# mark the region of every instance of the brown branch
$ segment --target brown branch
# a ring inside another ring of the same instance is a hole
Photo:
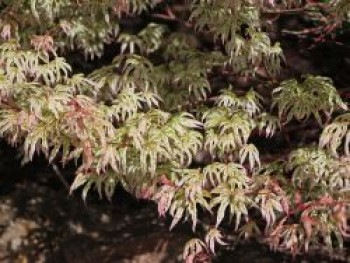
[[[311,28],[307,28],[299,31],[295,31],[283,29],[282,32],[282,33],[286,34],[299,36],[301,35],[305,35],[321,33],[322,31],[325,27],[324,25],[320,26]]]
[[[263,8],[262,11],[263,14],[279,15],[282,14],[291,14],[302,13],[308,10],[304,7],[300,8],[290,9],[267,9]]]
[[[265,14],[273,14],[277,15],[288,14],[296,14],[305,12],[310,11],[314,11],[309,8],[319,7],[318,8],[325,10],[329,9],[329,4],[321,3],[311,3],[313,4],[308,4],[304,6],[299,8],[287,9],[270,9],[262,8],[262,13]]]
[[[182,24],[189,28],[191,28],[194,26],[190,23],[182,20],[177,17],[176,16],[169,6],[167,6],[165,14],[151,14],[151,17],[156,18],[162,19],[164,20],[177,22]]]
[[[64,177],[57,165],[54,163],[50,164],[52,165],[52,170],[53,168],[54,173],[58,178],[68,192],[70,191],[70,186],[66,179]]]

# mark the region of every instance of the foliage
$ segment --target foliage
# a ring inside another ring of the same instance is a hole
[[[287,9],[302,6],[301,1],[265,1],[196,0],[175,4],[171,1],[151,0],[91,0],[79,1],[57,0],[3,0],[0,5],[0,136],[22,150],[24,162],[31,161],[36,154],[43,154],[49,161],[67,163],[75,159],[77,169],[71,192],[81,188],[84,201],[91,189],[96,189],[100,195],[111,199],[118,184],[137,197],[152,200],[157,203],[159,216],[172,216],[171,230],[181,221],[190,221],[198,237],[185,244],[184,257],[188,263],[200,258],[207,260],[216,253],[215,245],[227,245],[226,232],[233,225],[238,238],[261,237],[274,249],[290,250],[294,254],[307,251],[310,245],[326,245],[330,251],[335,246],[343,247],[343,238],[349,236],[349,162],[350,119],[346,103],[338,93],[331,79],[326,77],[309,75],[277,82],[284,58],[280,44],[270,40],[266,27],[266,10],[281,7]],[[315,119],[319,138],[286,146],[287,150],[276,157],[261,142],[273,143],[273,139],[284,139],[289,128],[301,121],[312,125]],[[113,60],[84,74],[67,62],[72,50],[89,60],[109,56],[106,47],[116,49]],[[329,5],[334,19],[342,21],[349,11],[348,1],[331,1]],[[257,84],[241,87],[231,80],[241,77],[257,80]],[[185,10],[174,13],[178,4]],[[339,115],[330,122],[335,112]]]
[[[273,94],[273,102],[272,106],[277,106],[278,108],[280,118],[284,118],[286,123],[294,119],[301,121],[309,118],[311,114],[316,118],[319,123],[322,123],[320,112],[331,115],[335,108],[339,108],[346,109],[346,105],[342,101],[335,88],[332,84],[332,81],[328,78],[316,76],[306,76],[305,80],[300,84],[294,79],[289,80],[282,82],[278,88],[274,89]]]

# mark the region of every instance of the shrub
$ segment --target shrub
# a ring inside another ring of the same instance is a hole
[[[212,257],[215,253],[215,244],[227,245],[226,233],[233,231],[239,239],[261,236],[272,248],[289,250],[294,254],[306,251],[310,245],[325,245],[330,249],[343,246],[343,238],[348,236],[350,170],[349,151],[349,115],[347,107],[329,78],[311,75],[280,81],[279,76],[284,58],[280,44],[271,41],[267,32],[269,15],[302,11],[304,15],[323,14],[327,19],[319,20],[318,31],[308,31],[316,34],[316,41],[322,40],[348,19],[350,4],[347,0],[305,4],[301,1],[197,0],[187,1],[139,0],[3,0],[0,4],[0,133],[7,141],[23,150],[23,162],[31,161],[36,153],[43,153],[51,163],[77,161],[77,172],[71,191],[81,187],[84,200],[92,187],[110,200],[118,184],[137,197],[152,200],[157,203],[160,217],[169,214],[172,218],[171,229],[181,221],[190,221],[198,237],[185,244],[184,259],[192,263],[200,256]],[[311,125],[322,135],[285,146],[287,150],[273,155],[260,142],[282,137],[287,138],[288,130],[301,123]],[[113,46],[118,50],[112,62],[84,74],[65,60],[72,52],[84,54],[85,58],[93,61],[104,55],[107,46]],[[242,77],[256,81],[246,87],[238,87],[233,80]]]

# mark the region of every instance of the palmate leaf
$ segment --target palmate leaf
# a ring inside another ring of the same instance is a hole
[[[218,52],[202,52],[192,48],[177,50],[176,46],[173,48],[168,46],[165,52],[165,56],[170,56],[174,59],[169,62],[168,65],[162,65],[157,67],[154,77],[157,80],[159,91],[164,99],[164,107],[176,110],[181,105],[189,100],[198,101],[206,100],[211,91],[211,85],[209,81],[208,75],[214,67],[223,65],[224,61],[222,58],[222,54]],[[175,52],[172,54],[168,54],[168,52]]]
[[[176,192],[176,188],[173,186],[167,185],[163,185],[153,197],[153,201],[154,199],[158,204],[158,214],[160,217],[164,217],[167,211],[169,210]]]
[[[198,62],[195,58],[194,60],[189,60],[192,62],[181,63],[183,62],[176,62],[172,61],[169,66],[171,71],[173,75],[172,78],[172,82],[175,87],[188,89],[189,94],[194,96],[196,98],[202,99],[206,99],[207,95],[211,90],[210,84],[207,78],[207,69],[209,68],[201,66],[201,67],[198,66]]]
[[[42,118],[44,113],[51,113],[57,118],[59,118],[59,114],[67,111],[68,109],[67,104],[74,98],[70,93],[69,87],[65,86],[59,86],[54,90],[47,86],[40,86],[36,83],[27,83],[31,86],[26,88],[26,91],[17,91],[22,94],[26,96],[21,96],[17,95],[17,104],[21,106],[23,109],[27,110],[39,118]],[[26,87],[23,86],[22,89]]]
[[[329,207],[334,200],[328,197],[324,197],[319,200],[320,205],[312,206],[302,212],[301,217],[302,223],[305,233],[305,240],[304,242],[305,250],[308,251],[309,242],[310,243],[317,246],[326,245],[331,251],[333,247],[338,247],[342,248],[344,243],[343,240],[343,234],[348,235],[348,224],[344,221],[346,216],[345,215],[348,211],[347,205],[340,205],[335,208],[333,212],[330,212]],[[328,201],[321,201],[328,199]]]
[[[246,144],[248,145],[244,145],[239,151],[239,156],[241,164],[242,164],[248,159],[249,164],[249,168],[252,170],[255,166],[260,166],[259,152],[255,145],[253,144]]]
[[[142,39],[143,43],[141,47],[142,51],[143,51],[148,54],[149,53],[156,51],[161,45],[162,44],[163,36],[166,30],[165,26],[153,23],[149,23],[145,28],[138,33],[138,36]]]
[[[196,44],[197,43],[195,38],[191,35],[183,32],[172,32],[170,36],[167,39],[167,46],[165,47],[164,56],[168,61],[171,58],[177,58],[182,59],[182,51],[187,50],[191,50]]]
[[[195,211],[191,211],[190,207],[188,210],[192,218],[193,225],[193,229],[195,228],[197,221],[197,210],[196,205],[197,203],[209,211],[210,211],[209,203],[208,205],[206,198],[209,197],[209,193],[203,188],[202,183],[202,174],[201,169],[175,169],[172,171],[178,174],[178,179],[175,183],[178,187],[182,188],[184,196],[191,207],[192,205]]]
[[[153,65],[150,60],[149,60],[145,57],[138,55],[133,54],[131,55],[120,55],[114,58],[112,63],[118,68],[121,69],[121,72],[125,78],[139,79],[141,80],[148,79],[148,76],[153,69]]]
[[[304,242],[305,237],[304,230],[302,226],[298,224],[282,224],[282,223],[275,229],[276,230],[271,232],[269,237],[270,241],[270,247],[275,250],[279,247],[281,247],[287,250],[290,250],[295,255],[296,251],[300,251]]]
[[[111,37],[110,36],[115,34],[117,30],[116,19],[110,19],[110,17],[116,18],[115,14],[112,11],[113,5],[113,1],[104,1],[98,4],[94,1],[87,1],[82,5],[69,1],[54,1],[32,0],[31,3],[30,9],[25,5],[23,5],[24,13],[29,15],[30,11],[35,18],[32,22],[39,23],[46,26],[46,28],[51,26],[56,22],[60,20],[60,27],[64,34],[61,34],[56,41],[61,50],[72,49],[80,49],[85,53],[86,59],[89,55],[93,59],[96,55],[101,56],[104,50],[103,45],[104,42],[109,42]],[[91,14],[87,20],[86,14]]]
[[[0,95],[3,97],[10,97],[13,93],[13,86],[12,84],[5,74],[1,73],[0,74]]]
[[[10,83],[24,83],[27,77],[30,76],[35,77],[38,72],[38,68],[43,64],[47,64],[49,62],[42,53],[31,50],[22,50],[18,42],[14,41],[8,41],[0,45],[0,60],[2,64],[2,68],[6,77]]]
[[[213,163],[203,168],[203,185],[211,184],[211,186],[216,187],[222,183],[226,183],[230,185],[230,186],[234,188],[243,189],[248,187],[249,180],[247,176],[246,171],[242,165],[234,163],[223,164],[225,163]]]
[[[257,117],[258,128],[260,133],[265,130],[265,134],[267,138],[272,137],[276,132],[276,131],[281,129],[280,119],[276,116],[274,116],[268,113],[264,112],[258,116]]]
[[[97,83],[80,73],[72,75],[70,78],[66,78],[63,83],[70,88],[69,90],[65,90],[65,92],[76,94],[89,94],[96,95],[97,92],[100,88]]]
[[[141,49],[142,45],[143,45],[142,41],[138,36],[125,33],[123,33],[119,35],[117,42],[121,43],[121,52],[122,54],[126,52],[124,51],[128,51],[131,54],[133,54]]]
[[[172,157],[168,158],[175,162],[179,162],[179,166],[188,166],[192,161],[193,156],[197,153],[202,146],[203,136],[199,132],[194,130],[201,128],[202,124],[193,118],[193,116],[187,113],[181,113],[171,117],[167,123],[161,128],[161,133],[166,136],[166,145],[169,145],[169,155]]]
[[[220,231],[216,228],[211,228],[207,233],[205,237],[205,241],[208,248],[210,249],[211,253],[215,254],[215,243],[217,243],[220,245],[229,245],[223,241],[223,236]]]
[[[24,141],[23,147],[24,151],[24,158],[23,162],[31,161],[33,158],[35,152],[43,152],[47,157],[49,154],[49,149],[51,146],[51,138],[57,138],[57,130],[56,128],[58,124],[57,120],[53,118],[47,118],[47,122],[42,121],[38,123],[34,127],[32,126],[29,131],[30,131]]]
[[[241,221],[241,216],[248,217],[248,209],[252,204],[251,198],[244,193],[249,190],[251,185],[250,178],[247,176],[246,171],[241,165],[233,163],[226,164],[220,163],[215,163],[205,167],[203,170],[204,179],[204,183],[210,182],[213,187],[211,191],[212,197],[210,201],[210,207],[213,208],[218,206],[216,222],[217,227],[222,221],[227,211],[227,209],[231,220],[234,215],[235,217],[235,225],[237,229]]]
[[[214,39],[220,39],[224,43],[230,39],[234,39],[235,38],[241,23],[247,23],[256,26],[259,17],[253,16],[257,14],[251,14],[254,12],[254,8],[251,4],[249,7],[242,1],[231,2],[224,0],[222,1],[193,1],[192,10],[190,20],[195,21],[196,25],[196,30],[200,31],[204,31],[206,29],[210,31],[214,34]],[[240,16],[242,9],[246,8],[251,8],[251,13],[245,12],[246,16]]]
[[[321,148],[325,148],[329,149],[334,156],[338,156],[338,150],[344,141],[344,153],[349,156],[350,152],[349,148],[350,138],[350,134],[348,129],[350,122],[350,114],[346,113],[341,115],[334,119],[332,123],[328,125],[324,128],[320,137],[319,145]]]
[[[289,155],[289,159],[285,169],[292,171],[292,179],[293,183],[301,188],[307,188],[311,189],[316,186],[322,186],[323,191],[327,191],[327,183],[330,177],[334,172],[332,160],[324,151],[318,149],[311,148],[299,149],[294,151]]]
[[[84,16],[66,17],[66,19],[61,19],[60,23],[60,27],[63,32],[62,37],[56,40],[57,45],[61,51],[74,50],[83,52],[85,59],[94,59],[96,56],[101,57],[104,50],[104,44],[113,42],[117,36],[120,30],[117,20],[111,19],[107,19],[111,16],[107,14],[103,16],[94,16],[93,20]],[[84,5],[78,9],[83,13],[88,5]],[[99,10],[102,5],[96,5],[95,10]],[[113,14],[111,17],[115,18]]]
[[[149,108],[159,105],[159,98],[156,93],[149,91],[145,91],[138,92],[132,88],[123,89],[116,97],[112,103],[112,105],[109,109],[108,115],[115,118],[118,121],[124,121],[135,116],[139,110],[145,108],[146,105]]]
[[[258,226],[256,221],[249,219],[248,220],[248,221],[242,225],[239,229],[239,231],[238,238],[242,238],[246,239],[250,237],[257,236],[261,235],[261,232]]]
[[[35,124],[36,120],[25,111],[15,111],[11,109],[0,109],[0,132],[1,136],[7,139],[10,143],[15,144],[22,139],[24,135],[22,130],[26,131]]]
[[[2,61],[7,78],[11,83],[22,83],[26,80],[27,76],[36,77],[45,76],[45,80],[49,81],[49,77],[53,80],[59,77],[60,79],[62,72],[64,76],[67,76],[70,69],[70,65],[65,62],[63,58],[56,58],[51,61],[48,60],[42,53],[30,50],[16,50],[12,51],[7,45],[9,43],[5,43],[0,46],[1,50],[0,60]]]
[[[272,248],[282,247],[290,250],[294,255],[297,251],[301,251],[303,247],[307,253],[310,244],[317,247],[325,245],[331,252],[334,246],[343,247],[343,237],[345,233],[342,234],[342,224],[339,224],[339,217],[336,216],[331,212],[330,207],[332,200],[328,198],[329,202],[325,202],[321,205],[312,206],[301,213],[301,222],[292,224],[285,222],[287,217],[282,218],[275,229],[269,233]],[[337,211],[341,213],[346,213],[345,205]]]
[[[62,81],[62,80],[66,79],[71,71],[72,70],[70,65],[62,58],[58,57],[55,58],[55,59],[43,65],[39,65],[37,70],[36,79],[37,80],[41,79],[47,85],[52,85]]]
[[[218,206],[216,222],[216,227],[220,225],[224,217],[227,210],[230,216],[230,219],[235,216],[235,229],[237,230],[241,221],[242,216],[247,217],[248,215],[248,209],[251,205],[252,201],[249,197],[245,195],[243,190],[239,189],[233,189],[230,185],[226,183],[222,183],[212,190],[211,192],[214,197],[211,200],[210,205],[212,208]]]
[[[89,138],[93,141],[102,145],[104,145],[105,141],[104,139],[106,135],[110,136],[114,135],[115,129],[113,125],[109,122],[105,113],[99,105],[94,103],[92,99],[84,95],[78,95],[68,104],[71,110],[65,114],[65,119],[60,120],[62,121],[63,130],[68,134],[72,133],[83,141]],[[100,138],[96,141],[94,141],[96,138]],[[93,139],[91,138],[96,137]]]
[[[246,113],[241,111],[235,111],[233,112],[227,108],[223,107],[215,107],[204,113],[203,118],[204,122],[205,134],[205,146],[212,154],[218,151],[221,152],[227,152],[232,151],[238,149],[247,143],[249,137],[256,125],[255,121]]]
[[[26,137],[24,143],[25,156],[27,160],[31,160],[35,151],[42,151],[51,161],[56,155],[60,148],[63,148],[63,161],[65,162],[73,157],[77,159],[83,154],[83,163],[82,168],[87,169],[92,163],[92,149],[98,145],[103,147],[106,143],[107,139],[114,134],[114,126],[106,120],[103,112],[93,105],[92,101],[85,97],[80,95],[73,99],[61,100],[57,100],[52,106],[43,104],[43,115],[39,116],[34,126],[32,125],[26,132]],[[64,151],[71,146],[77,147],[73,150]],[[67,139],[75,138],[74,142],[67,141]],[[48,96],[48,103],[53,103]],[[49,107],[54,107],[51,111]],[[34,111],[32,115],[36,116]],[[53,153],[50,153],[52,147]],[[68,146],[64,146],[68,142]]]
[[[265,164],[259,169],[254,171],[252,188],[254,193],[254,207],[258,209],[265,221],[265,234],[276,227],[276,222],[284,216],[289,214],[292,200],[291,195],[295,193],[295,190],[288,179],[285,176],[285,170],[286,162],[283,160],[277,160],[277,161]]]
[[[103,175],[105,176],[90,174],[78,173],[75,178],[70,188],[70,193],[71,193],[82,186],[82,198],[85,202],[86,201],[87,195],[89,191],[90,191],[92,187],[96,188],[96,189],[99,194],[100,198],[102,198],[103,194],[104,193],[108,200],[112,200],[111,199],[114,193],[114,191],[119,180],[118,179],[114,174],[110,173]]]
[[[98,160],[96,170],[100,177],[109,170],[107,168],[112,168],[116,173],[123,176],[119,178],[126,188],[131,190],[139,185],[145,179],[147,174],[153,175],[157,168],[157,164],[160,158],[171,159],[170,153],[171,149],[170,144],[175,143],[174,136],[181,136],[185,135],[189,132],[188,128],[197,126],[198,122],[190,119],[190,114],[184,114],[169,121],[168,132],[172,131],[171,135],[164,133],[162,127],[167,127],[167,123],[169,116],[159,111],[152,111],[147,114],[146,113],[126,121],[125,126],[119,129],[114,133],[120,135],[119,139],[111,142],[111,144],[106,144],[99,147],[102,150],[93,150]],[[180,198],[174,201],[169,208],[170,212],[174,217],[172,228],[181,219],[183,215],[190,216],[193,222],[193,227],[195,227],[197,219],[197,202],[193,200],[201,200],[200,196],[196,195],[195,199],[194,195],[189,202]],[[193,185],[184,181],[179,179],[179,185],[186,184],[183,188],[185,189],[185,196],[190,197],[197,188],[192,188]],[[89,183],[87,187],[94,185],[98,186],[95,181],[93,183]],[[199,204],[206,204],[205,200],[203,197]],[[137,166],[133,165],[134,160],[140,165]],[[180,192],[177,196],[183,196]],[[94,163],[90,165],[94,168]],[[128,177],[124,179],[124,174]],[[100,182],[103,186],[104,181]],[[150,128],[152,125],[157,126]],[[140,178],[136,180],[136,176]]]
[[[181,134],[182,131],[185,131],[180,127],[182,126],[186,128],[195,129],[199,129],[203,127],[202,123],[196,120],[190,113],[184,112],[180,112],[180,113],[173,116],[170,122],[171,127],[175,129],[177,132]]]
[[[157,1],[155,0],[131,0],[130,2],[129,9],[130,7],[129,12],[136,13],[140,14],[140,13],[145,11],[150,8],[152,8],[156,5]]]
[[[122,147],[121,145],[115,145],[114,143],[110,143],[103,147],[98,151],[96,153],[97,162],[96,166],[96,170],[97,174],[101,174],[105,173],[110,167],[114,172],[121,174],[125,174],[126,172],[127,160],[127,152],[126,147]]]
[[[36,0],[30,0],[30,3],[31,11],[35,18],[39,21],[41,16],[46,17],[44,18],[49,18],[49,19],[51,23],[55,16],[59,13],[60,9],[64,9],[64,7],[68,7],[69,5],[69,1],[63,0],[65,1],[55,0],[50,1]]]
[[[16,68],[25,74],[33,75],[40,63],[42,63],[46,64],[48,61],[43,57],[41,53],[32,51],[22,50],[9,51],[6,49],[3,49],[2,52],[0,60],[5,64],[4,68],[5,72],[9,72],[12,68]],[[6,43],[5,43],[0,46],[5,46],[5,48],[6,48]]]
[[[171,168],[171,177],[172,181],[170,181],[173,186],[165,185],[161,187],[159,192],[154,196],[158,202],[158,207],[161,212],[161,215],[168,211],[173,218],[170,228],[171,230],[184,216],[185,220],[189,217],[191,218],[193,231],[194,231],[198,222],[198,206],[210,212],[210,207],[206,199],[211,196],[208,191],[203,188],[202,181],[202,174],[200,169],[185,169]]]
[[[223,106],[231,108],[233,110],[241,110],[247,113],[251,116],[253,117],[254,116],[260,112],[262,107],[261,102],[263,99],[260,95],[253,90],[248,91],[244,96],[237,96],[234,92],[232,86],[230,86],[229,89],[226,89],[222,91],[222,95],[219,96],[216,104],[219,106]]]
[[[282,196],[280,196],[268,190],[262,189],[264,190],[260,190],[254,200],[254,201],[258,206],[261,213],[266,222],[266,230],[273,224],[274,224],[278,215],[279,214],[283,213],[283,207],[281,203],[282,199]]]
[[[178,165],[181,166],[190,164],[193,157],[202,146],[202,135],[198,132],[194,130],[202,125],[197,121],[189,113],[182,113],[172,116],[168,113],[158,110],[151,110],[146,113],[138,113],[133,117],[126,120],[122,127],[118,128],[115,132],[114,138],[111,142],[118,148],[127,147],[132,152],[133,156],[139,160],[141,170],[146,173],[155,176],[158,162],[164,162],[168,160],[174,162],[179,162]]]
[[[266,33],[257,30],[252,27],[247,28],[247,33],[251,38],[248,42],[244,37],[239,36],[226,43],[225,47],[228,54],[230,54],[229,62],[237,72],[241,72],[245,74],[252,74],[254,75],[259,65],[263,65],[271,75],[277,75],[280,71],[281,65],[281,61],[283,58],[282,48],[281,50],[279,43],[272,44],[269,38]]]
[[[201,123],[195,120],[190,114],[186,113],[181,113],[172,117],[161,127],[157,131],[153,137],[154,141],[158,141],[159,147],[163,148],[167,154],[163,154],[167,159],[175,161],[176,159],[180,161],[180,164],[185,165],[185,164],[189,165],[191,162],[193,156],[195,155],[202,145],[202,137],[200,133],[191,129],[195,129],[201,127]]]
[[[145,58],[137,55],[121,55],[116,57],[113,62],[113,65],[103,67],[93,72],[89,77],[95,83],[94,94],[97,98],[102,99],[106,98],[112,101],[113,106],[108,116],[113,116],[119,120],[125,121],[125,119],[135,115],[138,110],[148,108],[148,109],[159,105],[160,98],[157,91],[157,80],[154,78],[155,70],[151,62]]]
[[[350,161],[348,156],[338,159],[334,160],[334,170],[335,170],[331,175],[329,179],[329,185],[333,192],[342,195],[342,194],[346,195],[346,193],[350,191],[350,165],[349,161]]]
[[[286,123],[290,121],[294,118],[300,121],[307,120],[312,114],[321,125],[322,121],[320,112],[330,115],[337,108],[344,109],[348,108],[341,99],[332,83],[331,79],[325,77],[315,76],[317,77],[307,75],[303,83],[298,83],[298,81],[294,79],[282,82],[280,86],[273,91],[273,102],[272,107],[277,106],[280,118],[284,117]]]
[[[220,39],[225,45],[225,49],[228,56],[227,62],[231,64],[236,72],[254,73],[260,65],[265,66],[267,70],[271,75],[275,75],[279,73],[281,59],[283,58],[282,51],[278,43],[273,45],[266,33],[260,31],[261,23],[259,17],[259,6],[249,2],[243,1],[230,1],[222,0],[220,1],[194,1],[190,20],[194,21],[197,31],[209,31],[214,34],[214,39]],[[247,29],[243,32],[243,36],[238,33],[245,25],[249,25]]]
[[[198,153],[202,146],[203,142],[203,138],[202,134],[196,131],[189,131],[182,135],[183,136],[178,136],[174,141],[174,146],[172,149],[174,162],[178,162],[180,166],[189,166],[192,162],[193,157]]]
[[[94,71],[89,75],[89,79],[90,79],[96,83],[99,88],[100,89],[104,88],[106,89],[113,94],[116,94],[123,87],[120,83],[121,76],[118,74],[116,74],[116,67],[113,65],[109,65],[100,68]]]
[[[186,243],[183,252],[183,260],[187,263],[194,263],[195,256],[202,252],[207,252],[207,248],[205,243],[201,240],[197,238],[193,238]]]

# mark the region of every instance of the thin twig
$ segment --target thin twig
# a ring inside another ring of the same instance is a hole
[[[329,8],[329,4],[319,3],[311,3],[313,4],[308,4],[304,6],[299,8],[287,9],[269,9],[263,8],[262,11],[263,14],[277,14],[275,15],[282,14],[294,14],[301,13],[309,11],[315,11],[309,8],[313,8],[317,7],[324,10]]]
[[[166,14],[151,14],[151,17],[156,18],[162,19],[164,20],[177,22],[181,23],[187,27],[190,28],[194,26],[190,23],[182,20],[177,17],[176,16],[169,6],[166,9]]]
[[[292,14],[301,13],[307,11],[307,8],[305,7],[301,7],[303,8],[287,9],[262,9],[262,13],[265,14],[276,14],[274,15],[283,14]]]
[[[68,191],[70,190],[70,186],[66,180],[58,167],[55,163],[52,163],[51,165],[55,174],[64,186]]]

